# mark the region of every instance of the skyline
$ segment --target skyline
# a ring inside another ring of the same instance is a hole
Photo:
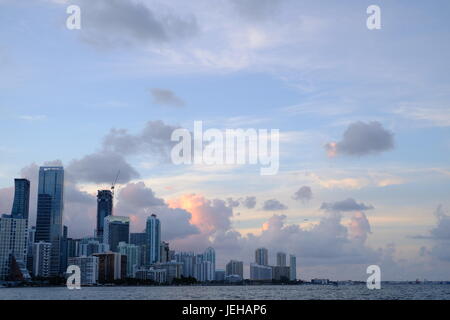
[[[382,30],[369,31],[366,27],[366,9],[373,1],[350,1],[346,3],[295,1],[221,1],[215,11],[207,1],[96,1],[34,0],[27,4],[0,0],[0,94],[0,132],[4,138],[0,143],[0,213],[12,213],[14,178],[28,178],[31,182],[29,221],[36,222],[38,167],[45,164],[62,166],[66,169],[64,221],[72,238],[91,235],[97,224],[96,190],[108,189],[118,170],[122,170],[117,184],[114,216],[130,216],[132,232],[143,232],[149,212],[157,214],[162,223],[162,235],[176,250],[215,248],[220,266],[233,259],[249,262],[255,248],[266,247],[270,252],[285,251],[296,255],[301,277],[365,280],[367,265],[380,264],[383,280],[450,280],[450,127],[449,86],[450,25],[447,18],[449,2],[378,1],[382,11]],[[280,129],[280,168],[275,176],[259,176],[259,166],[175,166],[170,162],[171,134],[176,128],[194,129],[194,121],[203,121],[205,129]],[[82,30],[66,30],[67,4],[78,4],[82,10]]]

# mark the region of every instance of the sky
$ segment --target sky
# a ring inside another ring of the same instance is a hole
[[[270,262],[274,264],[277,250],[297,255],[298,277],[365,280],[367,265],[380,265],[383,280],[450,280],[450,62],[449,1],[365,0],[338,1],[266,0],[163,0],[44,0],[22,1],[0,0],[0,195],[0,213],[11,212],[14,178],[25,177],[32,182],[31,223],[35,224],[38,166],[60,164],[66,171],[64,223],[69,227],[69,237],[91,236],[95,230],[96,191],[109,187],[120,169],[115,202],[115,214],[131,217],[133,233],[143,231],[146,217],[155,212],[162,221],[163,240],[168,240],[172,249],[201,252],[211,245],[216,249],[219,269],[231,259],[240,259],[247,265],[253,261],[256,247],[268,247]],[[174,165],[170,158],[172,132],[179,127],[193,130],[194,121],[202,121],[205,129],[278,129],[280,133],[280,167],[277,175],[261,176],[258,165]],[[74,4],[81,8],[81,30],[66,28],[67,7]],[[374,4],[381,8],[381,30],[367,29],[367,6]]]

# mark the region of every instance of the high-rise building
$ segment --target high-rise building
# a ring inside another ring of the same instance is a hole
[[[97,197],[97,224],[96,235],[99,239],[103,239],[104,225],[104,219],[108,216],[113,215],[113,195],[111,190],[98,190]]]
[[[160,255],[161,233],[161,227],[160,220],[156,217],[157,216],[153,214],[147,218],[146,228],[147,240],[147,263],[148,265],[160,262]]]
[[[63,167],[56,166],[52,167],[40,167],[39,176],[37,213],[36,224],[36,241],[50,242],[52,245],[51,247],[50,276],[56,276],[60,275],[61,269],[61,243],[63,236],[63,227],[62,223],[64,206],[64,171]]]
[[[241,277],[242,280],[243,278],[243,262],[241,261],[231,260],[226,266],[226,276],[232,276],[237,275]]]
[[[215,280],[216,261],[216,259],[215,250],[212,248],[210,247],[206,249],[203,255],[204,260],[210,262],[210,268],[209,273],[213,274],[212,275],[212,279],[210,280]]]
[[[183,266],[182,275],[185,277],[195,277],[196,273],[196,268],[195,266],[197,262],[197,256],[192,252],[180,252],[175,255],[175,258],[176,262],[181,263]]]
[[[33,246],[35,242],[35,238],[36,228],[34,227],[28,228],[27,251],[27,260],[26,265],[27,263],[27,268],[30,274],[33,274]]]
[[[286,266],[275,266],[273,267],[272,268],[272,277],[274,280],[281,281],[286,281],[290,280],[290,267]]]
[[[141,265],[140,257],[140,247],[136,245],[130,244],[124,242],[120,242],[118,246],[118,252],[123,255],[127,255],[127,277],[129,278],[133,278],[135,277],[135,273]]]
[[[147,234],[144,232],[140,233],[130,233],[130,244],[137,245],[140,249],[140,261],[141,265],[139,266],[145,265],[147,262],[147,252],[148,254],[147,245]]]
[[[60,274],[64,274],[66,272],[68,264],[68,228],[67,226],[63,226],[63,235],[60,242]]]
[[[126,256],[121,254],[112,252],[104,253],[95,254],[92,256],[98,257],[99,261],[98,266],[99,264],[98,281],[100,283],[111,283],[115,281],[113,280],[118,280],[126,278],[127,258]]]
[[[30,188],[30,181],[26,179],[15,179],[15,187],[14,200],[11,214],[13,218],[18,219],[26,219],[28,222],[29,210]]]
[[[267,281],[272,280],[272,267],[255,263],[251,263],[250,266],[250,278],[251,280],[262,281]]]
[[[116,216],[108,216],[104,219],[103,242],[109,245],[110,250],[114,252],[118,252],[117,245],[118,247],[119,242],[124,242],[129,243],[129,236],[130,218],[126,217]]]
[[[183,273],[183,264],[178,262],[174,262],[173,261],[169,262],[155,265],[155,269],[162,269],[166,270],[166,279],[168,283],[172,283],[174,279],[179,278],[180,278]]]
[[[136,271],[136,278],[142,280],[150,280],[160,284],[166,283],[168,282],[167,273],[167,269],[163,268],[156,268],[156,265],[155,267],[141,268],[140,269]]]
[[[294,255],[290,255],[290,279],[291,281],[295,281],[297,279],[296,260],[296,256]]]
[[[286,254],[283,252],[278,252],[277,255],[277,266],[284,267],[287,265],[286,262]]]
[[[68,263],[70,265],[75,265],[80,268],[81,276],[81,285],[91,285],[96,284],[98,280],[99,266],[99,258],[95,256],[88,256],[90,257],[83,256],[78,257],[73,257],[69,258]]]
[[[215,273],[215,278],[214,276],[215,281],[223,281],[225,280],[225,276],[226,274],[225,270],[216,270]]]
[[[0,280],[5,280],[10,276],[12,262],[18,263],[22,265],[26,265],[28,243],[27,242],[27,219],[16,219],[9,215],[2,215],[0,218]]]
[[[214,274],[212,271],[212,263],[209,261],[204,260],[202,261],[198,261],[195,266],[196,267],[195,274],[195,278],[200,282],[204,282],[213,281],[214,279]]]
[[[41,242],[34,243],[33,248],[33,272],[32,272],[35,277],[50,277],[50,268],[51,252],[51,248],[52,244],[48,242],[39,241]]]
[[[160,261],[161,263],[165,263],[170,261],[169,253],[170,253],[169,243],[162,241],[160,247]]]
[[[100,243],[96,238],[84,238],[79,241],[78,248],[78,256],[90,256],[96,253],[104,253],[110,251],[109,246],[109,245],[104,243]]]
[[[255,263],[264,266],[268,266],[268,250],[265,248],[257,248],[255,252]]]
[[[68,258],[81,256],[80,255],[79,252],[80,239],[75,239],[69,238],[67,239],[68,245]]]

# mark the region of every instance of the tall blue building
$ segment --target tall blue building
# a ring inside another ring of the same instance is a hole
[[[15,187],[14,200],[11,214],[13,219],[24,219],[28,220],[29,212],[30,187],[30,181],[26,179],[15,179]]]
[[[153,214],[147,218],[146,228],[147,240],[147,264],[152,264],[160,262],[160,256],[161,234],[161,229],[160,220],[156,217],[157,216]]]
[[[107,216],[111,216],[113,213],[113,193],[109,190],[98,190],[97,199],[97,224],[96,235],[99,239],[103,239],[104,225],[104,221]]]
[[[63,167],[56,166],[46,167],[40,167],[39,174],[38,197],[35,242],[41,241],[48,242],[52,244],[50,263],[50,276],[56,276],[60,274],[61,262],[61,243],[63,239],[63,227],[62,222],[64,206],[64,171]]]
[[[111,251],[118,252],[117,246],[121,242],[129,243],[130,218],[126,217],[114,216],[107,216],[105,219],[104,224],[103,243],[108,244]]]

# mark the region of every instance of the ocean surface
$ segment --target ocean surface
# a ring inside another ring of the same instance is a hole
[[[211,286],[149,287],[84,287],[79,290],[70,290],[64,287],[24,288],[0,288],[0,300],[94,300],[98,299],[103,300],[207,300],[211,299],[216,300],[263,300],[267,299],[282,300],[324,300],[333,299],[384,300],[388,299],[401,300],[413,299],[424,300],[450,300],[450,285],[424,284],[384,284],[380,290],[370,290],[364,285],[342,285],[338,286],[318,285],[278,286],[273,285],[267,286]]]

